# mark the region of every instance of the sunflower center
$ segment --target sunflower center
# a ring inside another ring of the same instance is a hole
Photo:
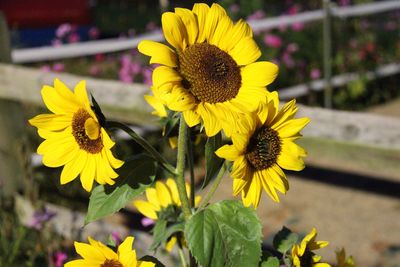
[[[277,132],[267,126],[264,126],[255,131],[249,142],[245,156],[252,166],[257,170],[263,170],[268,168],[275,164],[280,153],[281,149],[281,142]]]
[[[101,263],[100,267],[123,267],[123,266],[119,261],[112,259],[111,260],[107,259],[106,260],[102,265]]]
[[[236,97],[241,86],[241,75],[239,67],[230,55],[213,45],[205,43],[198,44],[195,44],[189,47],[179,55],[179,68],[178,70],[183,77],[182,85],[191,92],[198,101],[212,103],[224,102]]]
[[[72,134],[74,137],[80,148],[90,153],[95,154],[101,152],[103,145],[100,134],[100,126],[91,116],[87,111],[83,109],[79,109],[78,111],[74,113],[72,120]]]

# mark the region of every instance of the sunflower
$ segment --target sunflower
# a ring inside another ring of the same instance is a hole
[[[186,123],[191,127],[202,122],[207,136],[213,136],[222,129],[229,135],[232,130],[240,130],[243,115],[256,109],[259,103],[264,101],[267,93],[266,86],[274,81],[279,69],[275,64],[265,61],[255,62],[262,55],[253,37],[251,27],[243,20],[233,23],[222,7],[216,3],[210,7],[203,3],[196,3],[191,10],[177,7],[174,12],[167,12],[162,15],[162,26],[165,39],[172,47],[153,41],[144,40],[137,46],[140,52],[151,57],[150,63],[162,64],[153,71],[153,84],[152,88],[153,96],[147,96],[146,100],[155,108],[155,115],[166,116],[165,106],[172,111],[182,112]]]
[[[304,163],[302,158],[306,156],[305,150],[293,142],[293,141],[301,136],[299,132],[310,122],[308,118],[293,119],[297,111],[295,100],[290,101],[278,112],[279,105],[278,94],[275,92],[269,94],[266,103],[262,103],[244,128],[246,129],[244,134],[236,133],[232,136],[233,145],[225,145],[217,150],[216,154],[220,157],[234,162],[232,168],[231,175],[233,179],[233,194],[236,195],[242,191],[242,199],[245,206],[258,206],[263,188],[274,201],[279,202],[279,198],[276,192],[286,193],[289,187],[287,179],[282,169],[294,170],[298,171],[304,169]]]
[[[41,114],[29,120],[30,124],[38,128],[38,132],[39,136],[45,139],[39,146],[37,150],[38,154],[43,155],[43,164],[49,167],[59,167],[64,165],[60,179],[61,184],[65,184],[72,181],[79,175],[82,186],[87,192],[91,191],[95,179],[100,184],[114,184],[114,180],[118,175],[113,168],[119,168],[124,162],[115,158],[112,154],[110,150],[115,144],[101,125],[100,121],[91,107],[86,90],[85,81],[82,81],[77,84],[73,93],[61,80],[55,79],[54,83],[54,87],[48,86],[44,86],[41,91],[42,97],[47,107],[53,114]]]
[[[311,250],[316,250],[327,246],[330,243],[326,241],[314,241],[317,235],[317,231],[314,227],[309,234],[305,236],[299,245],[294,245],[292,249],[292,260],[295,267],[330,267],[329,263],[320,263],[321,256],[314,254]]]
[[[355,265],[354,260],[352,256],[348,256],[350,257],[346,258],[346,253],[344,248],[341,249],[336,251],[337,267],[354,267]]]
[[[67,267],[79,267],[83,266],[88,267],[152,267],[156,264],[152,262],[142,261],[138,261],[136,257],[136,252],[132,248],[134,237],[128,237],[120,244],[116,253],[111,249],[105,245],[98,241],[94,240],[89,236],[88,239],[90,244],[75,242],[74,244],[76,251],[83,259],[79,259],[68,262],[63,266]]]
[[[147,217],[156,221],[159,219],[167,220],[167,222],[172,223],[178,222],[180,216],[182,212],[181,207],[181,203],[176,183],[174,179],[170,178],[169,177],[165,183],[158,181],[156,182],[155,187],[147,188],[145,192],[148,201],[140,200],[135,200],[133,203],[140,213]],[[177,236],[173,235],[169,240],[166,245],[166,250],[171,251],[173,247],[177,240]],[[190,185],[186,182],[186,190],[189,198],[190,192]],[[201,199],[198,195],[195,199],[195,205],[197,206]],[[184,243],[183,236],[181,242]]]

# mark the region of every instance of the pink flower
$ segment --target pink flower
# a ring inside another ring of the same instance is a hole
[[[313,68],[310,73],[310,78],[314,80],[317,79],[319,79],[321,76],[321,71],[319,69],[315,68]]]
[[[121,56],[121,63],[122,67],[129,68],[129,67],[131,63],[131,57],[127,54],[125,54]]]
[[[41,71],[46,72],[50,72],[51,71],[51,67],[48,65],[42,65],[40,68]]]
[[[68,37],[68,42],[71,43],[76,43],[80,41],[80,36],[75,32],[71,33]]]
[[[291,44],[288,44],[286,49],[289,53],[293,53],[297,52],[299,48],[298,44],[294,43],[289,43]]]
[[[153,70],[149,68],[144,68],[142,71],[143,79],[144,84],[151,86],[152,84],[152,74]]]
[[[154,223],[154,220],[151,219],[146,217],[143,217],[141,220],[141,224],[145,227],[147,227],[153,225],[154,225],[155,221]]]
[[[91,67],[90,65],[89,74],[93,76],[98,76],[101,72],[101,71],[100,67],[96,65],[92,65]]]
[[[56,252],[54,256],[53,255],[53,260],[55,267],[63,267],[63,264],[64,262],[67,258],[67,254],[63,252]]]
[[[51,42],[51,44],[53,47],[57,47],[62,45],[62,41],[61,40],[56,38],[57,39],[53,39]]]
[[[89,38],[92,39],[97,39],[99,35],[99,29],[96,27],[91,27],[88,32]]]
[[[56,30],[56,35],[58,38],[62,38],[64,37],[72,31],[72,27],[71,24],[67,23],[63,23],[65,24],[61,24]]]
[[[346,6],[350,5],[350,0],[339,0],[339,5],[342,6]]]
[[[64,64],[62,63],[54,63],[52,69],[53,71],[58,72],[63,72],[65,68]]]
[[[281,47],[282,43],[282,41],[280,37],[276,35],[268,34],[267,33],[264,37],[264,42],[267,46],[275,48],[277,48]]]
[[[128,83],[132,83],[133,81],[133,77],[129,71],[129,69],[127,68],[122,67],[119,71],[119,78],[121,82]]]
[[[140,63],[134,62],[130,64],[130,69],[131,73],[136,75],[136,74],[140,73],[142,68]]]
[[[111,236],[114,241],[116,246],[118,246],[122,243],[122,239],[120,233],[117,231],[113,231],[111,234]]]
[[[231,13],[235,13],[234,14],[239,12],[240,10],[240,6],[237,4],[233,4],[229,6],[229,9]]]
[[[250,21],[259,20],[265,17],[265,12],[262,10],[258,10],[256,11],[252,14],[247,17],[247,20]]]
[[[297,5],[294,5],[290,7],[287,12],[289,15],[294,15],[298,13],[299,13],[300,9],[301,8]]]
[[[100,62],[104,61],[105,56],[104,55],[104,54],[99,53],[101,54],[96,54],[95,56],[95,60],[96,62]]]
[[[152,21],[148,23],[147,22],[146,29],[148,31],[153,31],[158,29],[158,27],[156,23]]]
[[[292,25],[292,30],[298,32],[298,31],[302,31],[303,30],[305,26],[304,27],[304,23],[298,22],[294,23]]]
[[[294,67],[295,65],[295,63],[292,57],[289,53],[285,51],[282,56],[282,62],[284,63],[286,67],[290,69]]]

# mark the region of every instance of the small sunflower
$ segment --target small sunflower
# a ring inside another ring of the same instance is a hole
[[[45,139],[39,146],[37,150],[38,154],[43,155],[43,164],[49,167],[59,167],[64,165],[60,179],[61,185],[73,181],[79,174],[81,183],[84,189],[89,192],[92,188],[94,180],[101,184],[114,184],[114,179],[119,175],[113,170],[122,166],[124,162],[115,158],[110,150],[115,144],[110,138],[93,110],[89,101],[84,80],[80,82],[76,85],[73,93],[64,83],[55,78],[54,87],[48,86],[44,86],[41,91],[42,97],[47,107],[53,114],[41,114],[29,120],[30,124],[38,128],[38,132],[39,136]]]
[[[157,42],[145,40],[140,43],[138,47],[140,52],[151,57],[150,63],[162,64],[153,71],[153,96],[146,96],[146,99],[155,110],[154,114],[161,116],[166,116],[165,106],[170,110],[182,112],[186,123],[191,127],[202,122],[207,136],[213,136],[222,129],[229,135],[232,130],[241,129],[242,115],[256,109],[259,103],[264,101],[267,93],[265,86],[273,82],[277,75],[279,69],[275,64],[265,61],[255,62],[262,55],[253,37],[251,27],[243,20],[233,23],[222,7],[216,3],[211,6],[201,3],[196,3],[192,10],[177,7],[174,12],[167,12],[162,15],[162,27],[165,38],[172,48]]]
[[[346,253],[344,248],[341,249],[336,251],[337,267],[354,267],[355,265],[354,260],[352,256],[348,256],[350,257],[346,258]]]
[[[330,267],[329,263],[320,263],[321,256],[315,254],[311,251],[325,247],[330,243],[326,241],[314,241],[317,235],[317,231],[314,227],[309,234],[305,236],[299,245],[294,245],[292,249],[292,257],[293,263],[295,267]]]
[[[155,220],[162,219],[166,220],[170,223],[174,223],[179,221],[179,218],[182,212],[181,207],[181,203],[176,183],[174,179],[170,178],[164,183],[157,180],[154,188],[147,188],[145,192],[147,201],[141,200],[135,200],[133,203],[140,213],[149,218]],[[177,236],[173,235],[169,240],[166,245],[166,250],[171,251],[173,247],[177,240]],[[190,185],[186,182],[186,191],[189,198],[190,192]],[[197,206],[201,199],[198,195],[195,199],[195,205]],[[184,241],[182,238],[182,244]]]
[[[258,206],[263,188],[274,201],[279,202],[279,198],[276,192],[286,193],[289,187],[287,179],[281,168],[285,169],[298,171],[304,169],[304,163],[302,158],[306,156],[306,151],[295,143],[293,141],[301,136],[299,132],[308,124],[309,120],[308,118],[293,119],[297,111],[295,100],[290,101],[278,112],[279,105],[278,94],[275,92],[269,94],[267,102],[260,105],[257,111],[253,113],[253,119],[248,121],[245,133],[237,133],[232,136],[233,145],[226,145],[218,149],[216,153],[218,156],[234,162],[231,173],[233,180],[233,194],[236,195],[242,191],[242,199],[245,206]]]
[[[125,239],[118,247],[117,253],[105,245],[100,242],[95,240],[90,237],[88,238],[89,244],[84,243],[76,242],[74,244],[76,251],[83,259],[79,259],[68,262],[63,266],[67,267],[79,267],[83,266],[88,267],[154,267],[156,263],[144,261],[138,261],[136,257],[136,252],[132,248],[134,237],[130,236]]]

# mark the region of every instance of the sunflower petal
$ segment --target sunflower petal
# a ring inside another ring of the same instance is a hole
[[[158,218],[156,211],[156,207],[152,204],[146,201],[141,200],[137,200],[133,202],[133,203],[140,213],[141,213],[147,217],[154,220],[157,220]]]
[[[186,27],[186,29],[188,40],[188,44],[191,45],[195,43],[196,43],[197,38],[198,34],[199,33],[197,20],[195,14],[190,10],[183,8],[175,8],[175,14],[177,14],[181,19]]]
[[[176,14],[172,12],[166,12],[164,13],[163,13],[161,21],[162,21],[162,27],[165,38],[168,42],[170,44],[178,50],[184,50],[188,44],[187,38],[188,40],[186,28],[181,18]]]
[[[239,66],[244,66],[250,64],[254,62],[261,56],[261,52],[257,44],[253,38],[248,36],[239,40],[239,42],[228,52],[229,54],[235,61]]]
[[[241,72],[242,82],[244,86],[259,86],[263,87],[268,85],[274,81],[278,73],[278,66],[273,63],[265,61],[259,61],[261,62],[256,62],[248,65],[241,68]]]
[[[209,8],[210,9],[208,5],[203,3],[195,3],[192,10],[193,10],[193,13],[196,14],[198,23],[198,27],[199,33],[198,32],[197,42],[200,43],[204,42],[206,38],[205,30],[205,26],[208,12],[209,12]]]
[[[165,65],[171,67],[177,67],[177,57],[175,53],[172,49],[165,45],[164,44],[148,40],[144,40],[139,43],[138,48],[139,52],[148,56],[150,56],[150,64],[160,64]]]

